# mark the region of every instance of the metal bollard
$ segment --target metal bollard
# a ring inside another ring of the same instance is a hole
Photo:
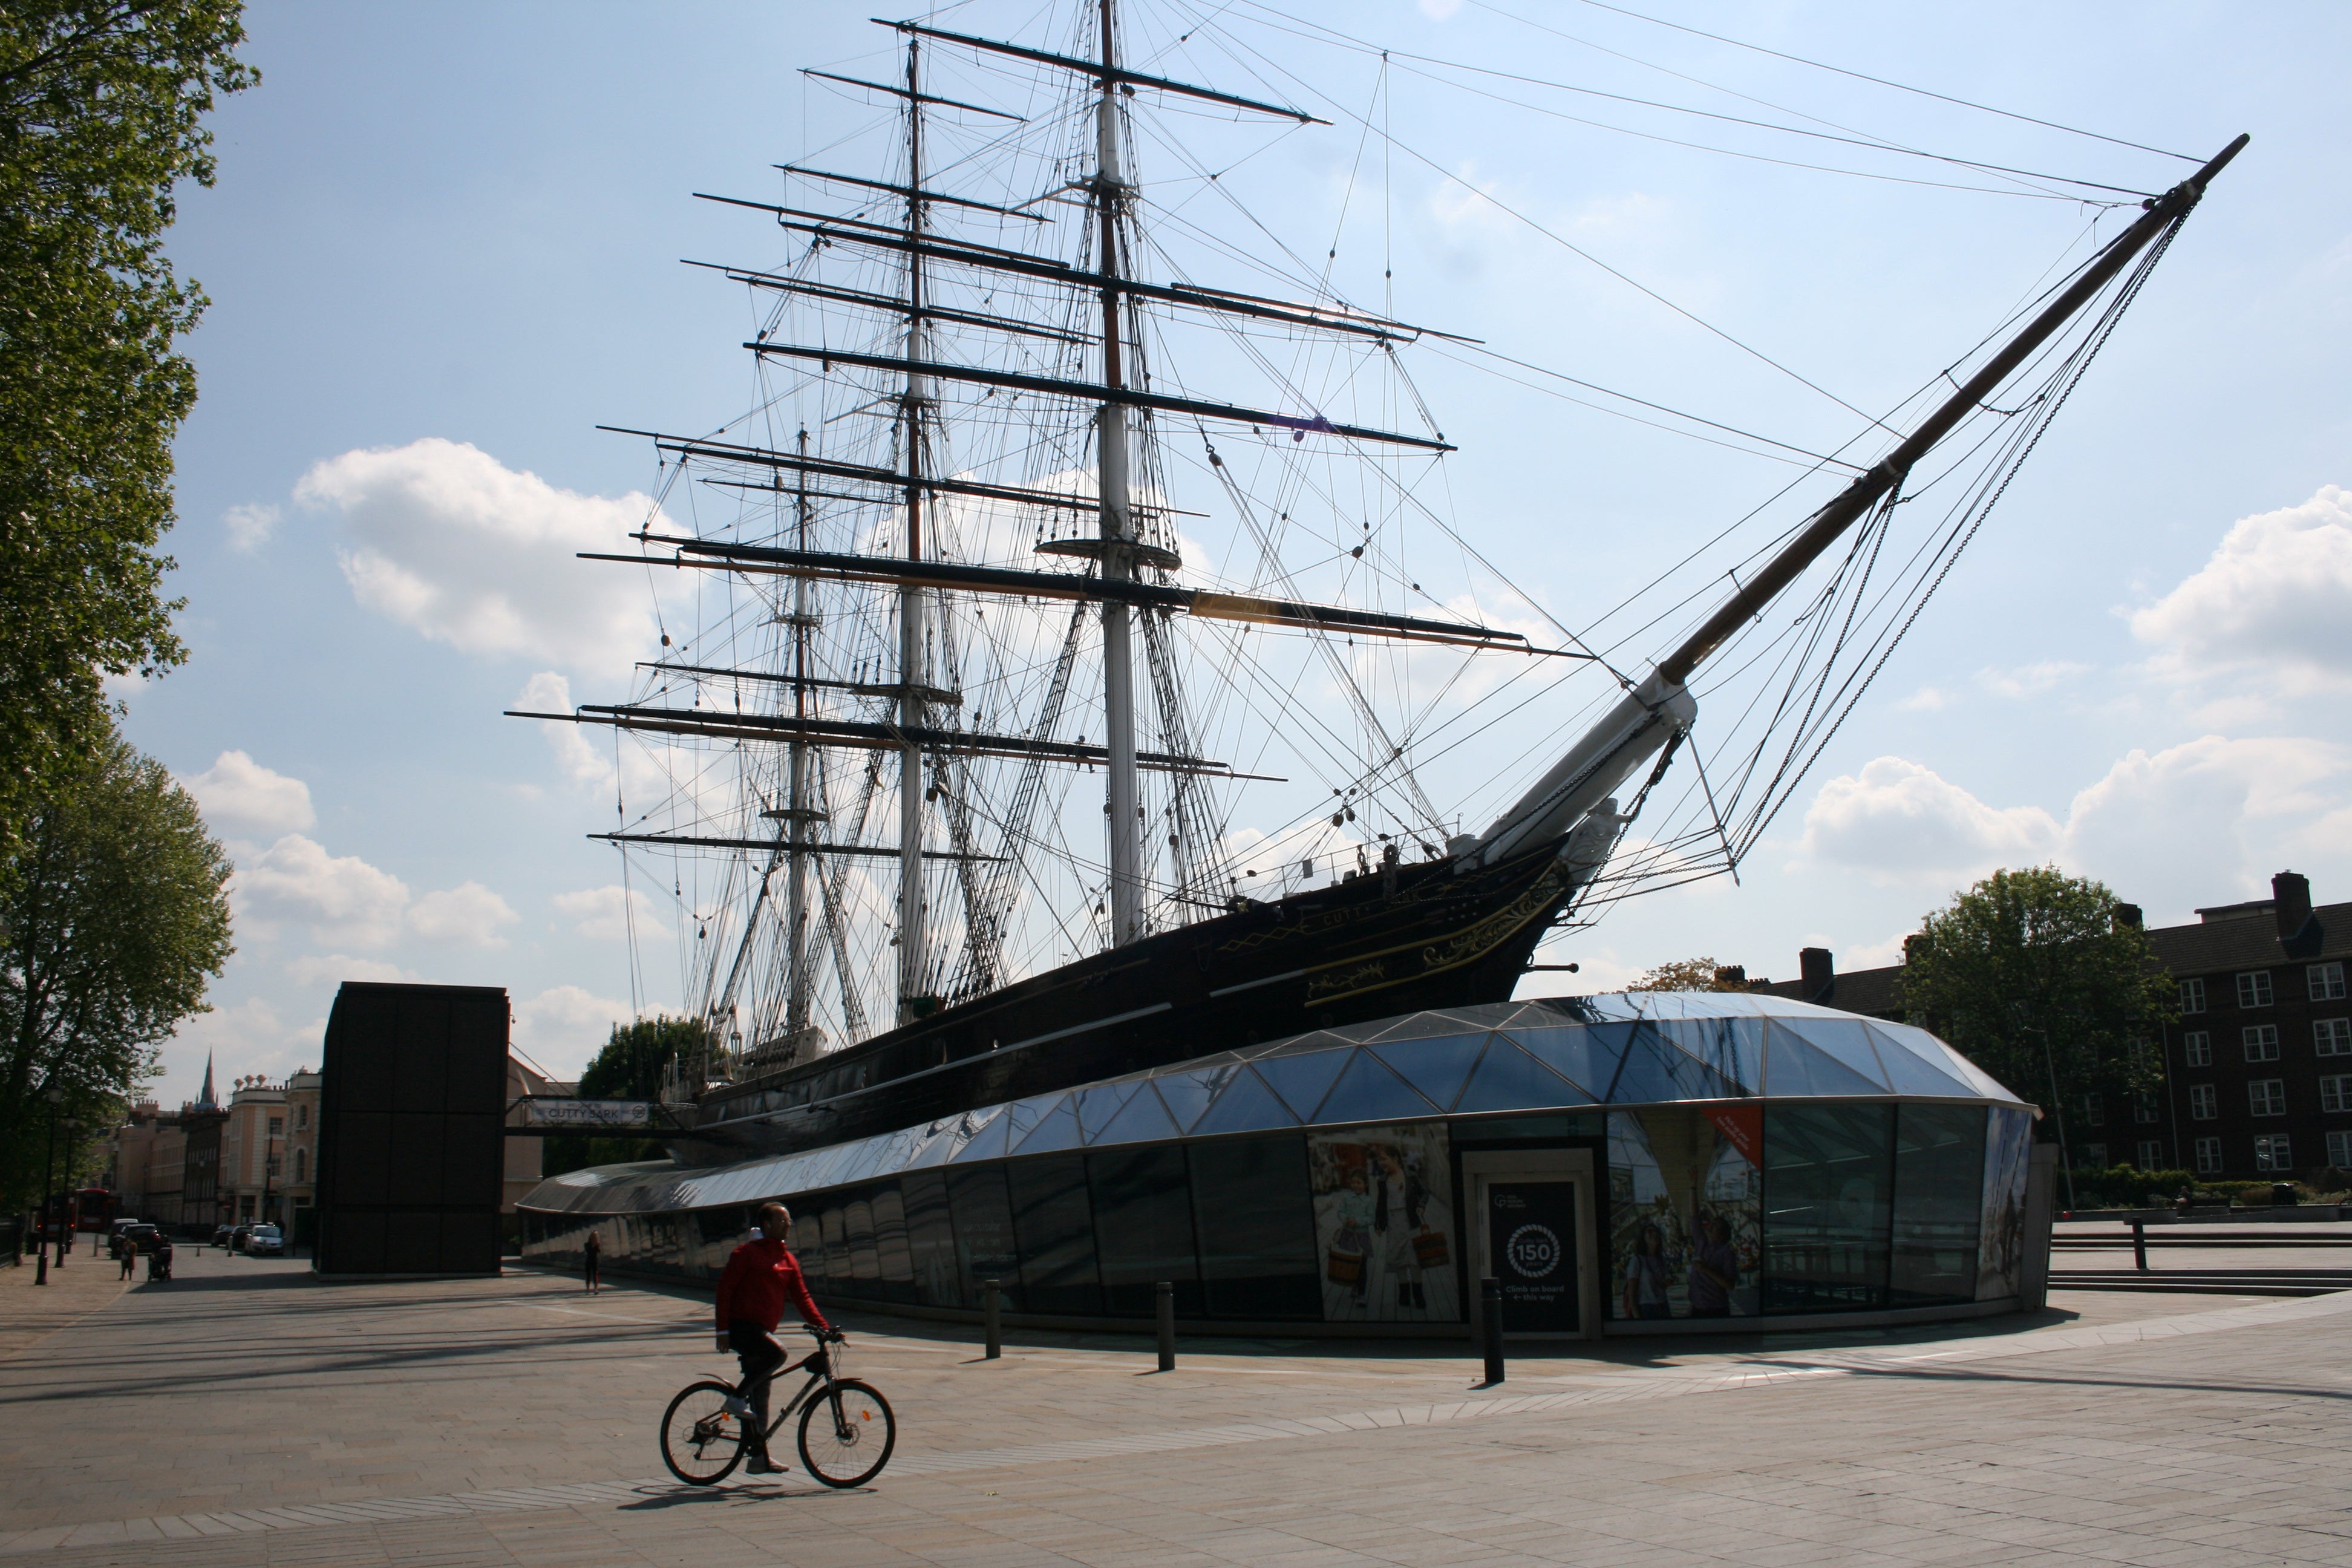
[[[2131,1222],[2133,1243],[2137,1270],[2143,1273],[2149,1272],[2144,1222],[2137,1220]]]
[[[984,1359],[1000,1359],[1002,1351],[1001,1322],[1001,1284],[999,1279],[992,1277],[982,1280],[982,1301],[984,1317]]]
[[[1175,1366],[1175,1316],[1173,1282],[1162,1280],[1157,1285],[1158,1372],[1171,1372]]]
[[[1487,1386],[1499,1385],[1506,1381],[1503,1342],[1502,1308],[1503,1300],[1499,1279],[1489,1277],[1480,1280],[1481,1308],[1485,1361],[1485,1380]]]

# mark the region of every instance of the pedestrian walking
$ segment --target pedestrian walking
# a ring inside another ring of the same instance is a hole
[[[136,1249],[126,1243],[117,1242],[116,1250],[120,1262],[120,1279],[128,1280],[133,1277],[136,1258]]]
[[[588,1233],[583,1245],[583,1270],[585,1288],[589,1293],[599,1293],[601,1289],[600,1267],[602,1247],[599,1234],[592,1229]]]

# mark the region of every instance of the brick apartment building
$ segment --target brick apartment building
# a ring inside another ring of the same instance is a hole
[[[2273,898],[2198,910],[2198,922],[2147,931],[2150,949],[2179,985],[2179,1014],[2163,1022],[2164,1085],[2140,1097],[2092,1094],[2065,1108],[2069,1151],[2077,1165],[2132,1164],[2142,1169],[2190,1169],[2207,1178],[2256,1180],[2333,1167],[2352,1172],[2352,997],[2347,997],[2347,971],[2352,964],[2352,902],[2314,907],[2306,877],[2284,871],[2272,879]],[[1839,974],[1825,950],[1806,949],[1798,981],[1756,984],[1764,992],[1894,1020],[1904,1017],[1900,965]],[[2124,904],[2118,914],[2137,921],[2137,908]]]

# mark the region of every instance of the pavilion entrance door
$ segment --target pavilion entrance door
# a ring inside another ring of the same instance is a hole
[[[1600,1253],[1592,1153],[1589,1150],[1469,1152],[1463,1156],[1465,1184],[1469,1200],[1470,1316],[1474,1335],[1484,1333],[1481,1279],[1494,1277],[1501,1283],[1504,1335],[1507,1339],[1598,1338],[1601,1317]]]

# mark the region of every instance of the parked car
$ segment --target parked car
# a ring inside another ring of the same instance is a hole
[[[246,1251],[255,1226],[249,1222],[237,1225],[232,1228],[228,1240],[229,1249],[237,1252]]]
[[[251,1227],[243,1248],[250,1256],[285,1256],[287,1249],[286,1243],[278,1227],[273,1225],[258,1225]]]
[[[212,1235],[211,1244],[225,1248],[228,1247],[235,1227],[227,1223],[222,1223],[216,1226]]]
[[[162,1233],[154,1224],[143,1222],[131,1222],[117,1226],[112,1240],[112,1254],[119,1258],[125,1250],[143,1254],[152,1250],[161,1237]]]

